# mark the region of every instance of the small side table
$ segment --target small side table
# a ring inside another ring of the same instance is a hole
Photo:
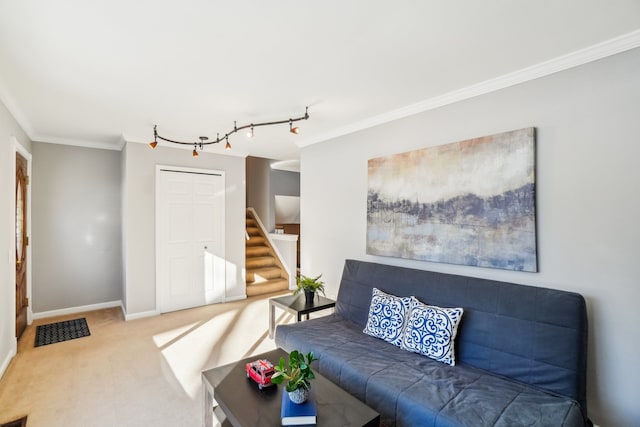
[[[275,308],[277,307],[290,313],[296,314],[298,323],[302,320],[302,316],[305,315],[307,320],[309,319],[309,314],[315,312],[335,307],[336,303],[334,300],[316,294],[313,303],[309,304],[306,303],[304,294],[295,295],[290,295],[269,299],[270,310],[269,327],[269,338],[273,338],[275,329]]]

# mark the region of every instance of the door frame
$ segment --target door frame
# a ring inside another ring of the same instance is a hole
[[[155,307],[156,313],[160,314],[160,298],[160,287],[158,278],[160,274],[159,259],[160,261],[160,251],[159,238],[161,230],[158,219],[160,214],[159,191],[161,183],[161,179],[160,175],[162,170],[168,170],[181,173],[201,173],[215,175],[221,175],[224,180],[225,198],[225,209],[222,213],[222,220],[226,227],[226,172],[222,170],[184,167],[180,166],[163,165],[157,164],[155,175],[155,215],[154,219],[155,223],[155,287],[156,298]],[[226,302],[226,295],[228,276],[227,266],[225,262],[225,278],[223,298],[222,302]],[[225,232],[224,250],[226,259],[226,234]]]
[[[14,308],[12,317],[13,329],[15,331],[15,319],[16,315],[15,310],[15,300],[16,296],[15,291],[16,280],[15,265],[16,250],[15,237],[15,213],[16,207],[15,202],[16,172],[16,155],[19,154],[27,160],[27,174],[29,177],[29,183],[26,188],[27,207],[27,212],[26,216],[27,226],[26,233],[29,239],[29,243],[26,247],[25,259],[27,263],[26,280],[26,290],[29,301],[29,305],[27,308],[27,325],[31,325],[33,320],[32,278],[32,240],[31,236],[32,224],[31,216],[32,208],[32,193],[31,189],[33,184],[32,171],[32,154],[27,151],[18,141],[16,137],[12,135],[10,138],[13,146],[13,153],[11,165],[11,173],[9,179],[13,196],[10,201],[11,211],[11,234],[10,256],[13,261],[10,270],[10,282],[12,287],[12,291]]]

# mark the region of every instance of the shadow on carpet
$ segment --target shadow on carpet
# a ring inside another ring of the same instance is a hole
[[[27,417],[26,415],[25,417],[9,422],[1,424],[0,423],[0,427],[26,427]]]
[[[35,340],[35,347],[66,341],[91,335],[85,318],[81,318],[71,320],[37,326]]]

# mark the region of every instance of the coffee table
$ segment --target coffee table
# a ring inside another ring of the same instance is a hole
[[[254,356],[226,365],[202,372],[203,392],[203,427],[213,427],[213,413],[224,426],[245,427],[273,427],[282,425],[280,416],[282,385],[268,387],[259,391],[257,384],[245,376],[245,364],[250,361],[265,358],[277,365],[280,357],[289,357],[283,349],[277,349],[272,351]],[[380,415],[365,404],[321,375],[316,372],[316,377],[312,382],[316,397],[318,426],[356,426],[377,427],[380,423]],[[214,408],[214,398],[218,405]]]
[[[273,338],[275,329],[275,309],[276,307],[296,315],[299,323],[302,319],[303,314],[308,320],[310,312],[311,313],[335,307],[336,303],[335,301],[325,297],[316,294],[313,303],[306,303],[304,294],[299,294],[297,295],[290,295],[269,299],[270,310],[269,327],[269,338]]]

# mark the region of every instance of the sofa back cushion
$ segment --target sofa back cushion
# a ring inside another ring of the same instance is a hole
[[[586,415],[586,369],[588,325],[584,298],[576,293],[476,278],[460,276],[352,260],[346,260],[336,303],[337,314],[364,327],[367,319],[373,287],[397,296],[415,296],[424,303],[444,307],[463,307],[464,316],[459,327],[455,345],[457,363],[467,364],[574,399],[581,404]]]

